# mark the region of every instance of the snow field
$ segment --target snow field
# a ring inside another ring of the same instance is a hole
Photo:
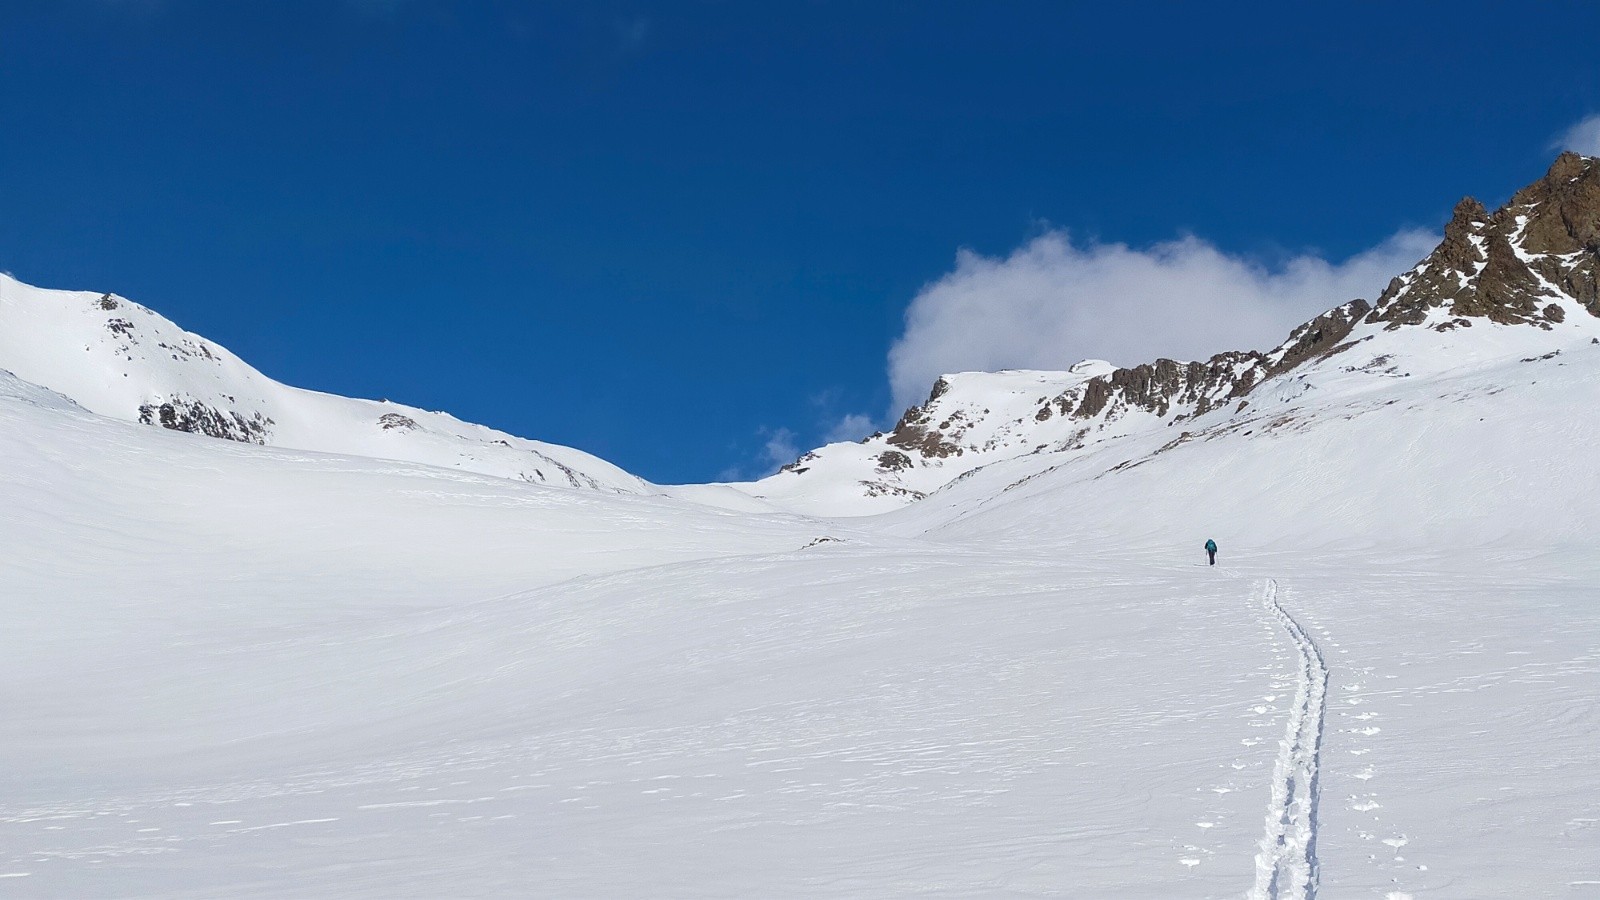
[[[0,893],[25,897],[1030,895],[1145,897],[1583,897],[1600,883],[1600,611],[1597,561],[1600,346],[1574,328],[1547,333],[1482,325],[1456,333],[1396,332],[1262,390],[1252,404],[1083,449],[997,461],[895,514],[844,521],[785,515],[725,487],[640,497],[543,487],[432,465],[232,444],[112,421],[0,372],[0,722]],[[1204,566],[1204,538],[1221,543],[1220,566]]]
[[[433,470],[221,444],[13,401],[2,403],[4,472],[7,613],[4,718],[15,726],[3,749],[0,864],[22,896],[740,895],[1045,892],[1134,896],[1236,896],[1249,877],[1273,746],[1243,742],[1283,727],[1252,709],[1288,671],[1246,581],[1112,560],[1007,554],[829,530],[845,539],[804,549],[820,523],[720,513],[662,501],[513,485]],[[506,593],[512,580],[544,586]]]
[[[417,893],[630,894],[670,884],[708,895],[1073,889],[1161,897],[1178,878],[1200,895],[1229,896],[1247,868],[1261,798],[1252,785],[1270,766],[1270,745],[1242,749],[1250,702],[1271,676],[1237,669],[1261,650],[1257,632],[1229,641],[1224,619],[1250,621],[1249,608],[1218,593],[1229,614],[1218,618],[1185,596],[1146,608],[1156,581],[1111,592],[1068,584],[1069,570],[1057,564],[833,549],[667,566],[409,618],[404,628],[377,614],[370,626],[257,651],[246,669],[218,666],[212,653],[179,664],[189,676],[255,710],[261,735],[218,747],[200,721],[165,727],[173,754],[204,745],[209,783],[184,772],[153,778],[145,763],[101,761],[99,775],[75,774],[78,799],[7,811],[3,845],[27,843],[35,878],[75,894],[240,892],[236,872],[263,873],[244,895]],[[334,690],[345,721],[252,698],[318,658],[363,661]],[[1194,668],[1152,677],[1151,661],[1182,653]],[[394,715],[395,672],[410,669],[404,713]],[[1203,648],[1161,623],[1174,619],[1205,637]],[[1196,779],[1218,757],[1247,764]],[[471,679],[440,660],[475,660]],[[144,716],[167,718],[148,698]]]
[[[1319,874],[1316,847],[1318,820],[1320,752],[1326,708],[1327,666],[1317,644],[1280,602],[1277,581],[1268,579],[1262,601],[1292,641],[1298,659],[1292,708],[1272,773],[1271,796],[1262,840],[1256,859],[1256,882],[1247,896],[1252,900],[1285,897],[1310,898],[1316,895]]]
[[[1416,896],[1582,896],[1600,868],[1593,846],[1600,818],[1600,748],[1593,738],[1600,726],[1600,608],[1595,605],[1596,566],[1591,553],[1572,549],[1525,550],[1509,548],[1363,555],[1355,568],[1330,560],[1306,562],[1295,585],[1295,603],[1327,654],[1331,673],[1323,754],[1318,852],[1324,896],[1379,896],[1395,890]]]

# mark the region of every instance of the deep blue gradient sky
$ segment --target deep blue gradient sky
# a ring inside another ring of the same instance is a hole
[[[230,348],[273,377],[298,386],[438,408],[520,434],[584,448],[660,483],[764,472],[763,445],[783,428],[808,447],[848,413],[889,414],[885,356],[919,287],[949,271],[958,247],[1004,255],[1049,224],[1138,247],[1188,232],[1266,263],[1306,250],[1340,260],[1408,225],[1438,228],[1463,193],[1495,203],[1545,170],[1557,134],[1600,108],[1600,7],[1592,3],[1367,5],[1299,10],[1278,5],[1005,3],[438,3],[419,0],[240,3],[193,0],[0,1],[0,268],[38,286],[117,291]]]

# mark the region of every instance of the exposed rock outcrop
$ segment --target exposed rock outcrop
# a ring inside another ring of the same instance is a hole
[[[1050,400],[1032,416],[1040,424],[1059,414],[1075,421],[1109,423],[1133,411],[1179,418],[1199,415],[1246,395],[1263,383],[1349,346],[1346,340],[1362,323],[1382,324],[1387,330],[1429,323],[1442,330],[1469,325],[1472,319],[1545,328],[1565,320],[1564,300],[1574,301],[1600,317],[1600,160],[1563,152],[1543,178],[1518,192],[1507,205],[1492,213],[1470,196],[1457,203],[1439,246],[1412,271],[1393,280],[1375,304],[1358,298],[1320,315],[1295,329],[1284,343],[1271,352],[1227,351],[1200,363],[1163,359],[1103,374]],[[925,459],[942,459],[964,453],[959,430],[936,422],[936,402],[950,388],[941,378],[926,404],[907,411],[888,442]]]
[[[943,458],[959,454],[963,451],[954,437],[947,433],[951,423],[947,421],[936,425],[933,411],[938,400],[949,391],[949,383],[944,377],[936,380],[928,399],[924,404],[907,409],[898,423],[886,437],[886,442],[895,447],[919,454],[925,458]]]
[[[1480,318],[1503,324],[1528,324],[1539,328],[1562,320],[1565,311],[1547,312],[1552,301],[1572,299],[1600,317],[1600,291],[1597,287],[1597,269],[1600,265],[1600,160],[1563,152],[1543,178],[1517,192],[1505,206],[1490,214],[1475,198],[1464,198],[1456,207],[1440,245],[1412,271],[1390,282],[1367,319],[1392,329],[1432,321],[1435,328],[1460,327],[1455,318]]]
[[[1375,302],[1355,298],[1296,327],[1282,344],[1268,352],[1233,350],[1194,363],[1163,359],[1121,369],[1098,363],[1069,373],[1015,373],[1016,385],[982,384],[973,379],[1001,379],[1006,373],[967,373],[937,380],[926,402],[906,410],[892,432],[866,440],[864,450],[835,458],[814,450],[786,471],[802,474],[813,469],[863,468],[870,496],[890,496],[894,485],[917,486],[917,496],[990,461],[1026,453],[1073,450],[1112,434],[1155,425],[1168,425],[1233,404],[1242,411],[1255,391],[1315,362],[1341,353],[1380,333],[1414,327],[1446,332],[1485,323],[1550,330],[1577,315],[1600,316],[1600,160],[1563,152],[1542,178],[1516,193],[1506,205],[1492,212],[1470,196],[1456,204],[1439,245],[1413,269],[1392,280]],[[1017,396],[1026,384],[1054,387],[1035,399]],[[1369,361],[1350,370],[1402,374]],[[990,413],[988,396],[1001,397],[1003,413]]]
[[[196,400],[180,397],[176,397],[166,401],[141,404],[138,411],[138,421],[142,424],[159,426],[168,429],[246,443],[264,445],[270,440],[273,420],[258,413],[248,416],[237,411],[216,409]]]

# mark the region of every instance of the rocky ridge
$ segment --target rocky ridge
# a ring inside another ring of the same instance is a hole
[[[838,444],[811,451],[770,478],[745,486],[752,494],[781,501],[805,494],[804,479],[852,480],[860,496],[885,500],[876,509],[911,502],[985,464],[1023,454],[1070,451],[1132,431],[1174,424],[1227,407],[1244,410],[1261,386],[1343,352],[1383,332],[1416,327],[1446,334],[1478,323],[1549,330],[1575,315],[1600,318],[1600,160],[1563,152],[1541,179],[1517,192],[1507,204],[1492,213],[1470,196],[1457,204],[1438,247],[1410,271],[1394,278],[1374,302],[1355,298],[1302,324],[1272,351],[1229,351],[1202,361],[1159,360],[1126,368],[1093,362],[1064,373],[962,373],[939,378],[925,403],[908,409],[890,432],[872,435],[858,445]],[[1011,388],[997,390],[995,378],[1025,375],[1035,395],[1029,403]]]

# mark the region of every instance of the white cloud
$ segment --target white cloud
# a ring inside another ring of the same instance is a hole
[[[780,427],[774,430],[763,430],[762,434],[766,439],[762,452],[763,461],[771,468],[762,475],[770,474],[782,466],[795,461],[801,453],[795,432],[787,428]]]
[[[719,482],[736,482],[761,479],[775,473],[783,466],[795,462],[804,452],[800,443],[801,437],[795,430],[785,427],[757,429],[756,436],[763,441],[760,450],[753,454],[748,464],[731,465],[722,469],[714,479]],[[874,420],[869,416],[862,414],[848,414],[829,425],[824,420],[823,425],[826,429],[822,443],[859,440],[876,430]],[[818,397],[827,398],[831,391]]]
[[[1600,112],[1580,121],[1567,130],[1556,143],[1557,149],[1570,150],[1586,156],[1600,157]]]
[[[801,454],[797,433],[787,427],[771,428],[763,426],[757,430],[756,436],[763,440],[762,448],[750,458],[749,464],[738,464],[725,467],[716,475],[715,482],[737,482],[760,479],[775,473],[784,465],[794,462]]]
[[[1202,239],[1186,237],[1139,250],[1120,243],[1076,242],[1060,229],[1036,238],[1003,259],[960,250],[953,271],[924,287],[908,306],[905,329],[889,353],[889,372],[896,410],[923,400],[935,377],[948,372],[1010,368],[1063,369],[1085,358],[1102,358],[1126,366],[1159,358],[1200,359],[1230,349],[1262,349],[1279,344],[1293,327],[1327,309],[1357,297],[1374,298],[1392,277],[1411,267],[1437,244],[1438,236],[1421,230],[1402,230],[1375,247],[1337,263],[1304,254],[1274,267],[1224,252]]]
[[[825,434],[824,443],[831,443],[843,441],[858,441],[876,430],[874,418],[864,414],[847,414],[837,421]]]

